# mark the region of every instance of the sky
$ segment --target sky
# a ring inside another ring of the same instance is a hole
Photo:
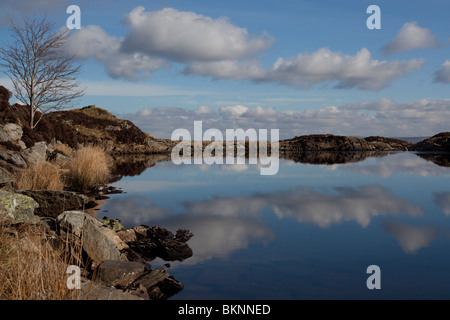
[[[0,14],[0,43],[6,46],[11,39],[8,25],[10,17],[19,23],[27,17],[41,17],[45,15],[59,28],[65,28],[73,13],[66,10],[71,4],[80,7],[80,28],[70,30],[70,39],[65,49],[83,67],[78,79],[86,88],[85,94],[77,103],[78,108],[92,104],[105,109],[119,117],[129,119],[143,130],[158,138],[170,138],[174,129],[183,128],[193,131],[194,121],[203,121],[203,129],[279,129],[281,139],[307,134],[327,133],[354,136],[424,137],[450,130],[450,24],[448,17],[450,2],[438,0],[421,1],[355,0],[329,1],[299,0],[184,1],[178,0],[147,1],[77,0],[2,0]],[[366,12],[370,5],[378,5],[380,29],[368,28],[367,21],[374,22],[373,11]],[[12,90],[7,74],[1,74],[0,83]]]

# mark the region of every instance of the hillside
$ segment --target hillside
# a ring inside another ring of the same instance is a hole
[[[22,129],[23,133],[21,139],[27,148],[33,147],[36,142],[44,141],[50,143],[59,141],[75,149],[89,144],[100,145],[110,154],[151,153],[165,153],[171,150],[173,143],[169,140],[157,139],[142,131],[131,122],[127,120],[119,119],[106,110],[93,106],[70,110],[52,112],[45,115],[33,131],[28,127],[29,117],[27,107],[16,104],[12,106],[8,102],[10,95],[5,87],[0,87],[0,126],[4,127],[8,123],[18,124]],[[8,147],[19,151],[20,149],[9,143]]]

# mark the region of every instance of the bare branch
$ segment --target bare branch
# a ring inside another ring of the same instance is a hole
[[[39,20],[25,20],[22,27],[11,21],[12,41],[9,45],[0,49],[0,64],[12,82],[16,98],[21,102],[29,106],[30,114],[30,128],[34,128],[42,118],[42,116],[52,110],[57,110],[68,107],[73,101],[84,94],[84,90],[76,80],[82,66],[72,64],[75,57],[64,54],[64,48],[69,36],[68,30],[62,31],[56,31],[55,26],[45,19]],[[41,115],[34,119],[37,112]]]

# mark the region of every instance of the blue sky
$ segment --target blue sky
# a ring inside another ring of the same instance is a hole
[[[130,1],[4,0],[0,16],[0,42],[9,42],[6,16],[10,15],[19,22],[22,17],[45,14],[61,28],[65,27],[67,18],[66,8],[73,3],[81,8],[81,30],[71,30],[71,40],[67,49],[84,67],[79,79],[86,85],[86,94],[79,102],[79,107],[94,104],[133,121],[144,130],[157,137],[168,138],[175,128],[192,128],[194,120],[204,120],[204,128],[253,128],[280,129],[281,139],[308,133],[328,133],[361,136],[377,135],[396,136],[428,136],[443,131],[450,131],[447,120],[450,115],[450,23],[448,19],[450,3],[446,1],[280,1],[258,0],[232,1]],[[370,30],[366,27],[367,7],[374,4],[381,8],[381,30]],[[0,80],[7,85],[7,75],[2,75]]]

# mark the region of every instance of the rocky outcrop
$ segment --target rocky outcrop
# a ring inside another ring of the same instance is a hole
[[[293,152],[298,153],[310,151],[323,151],[332,152],[343,151],[347,152],[364,151],[407,151],[414,144],[397,139],[380,137],[371,137],[363,138],[357,137],[339,136],[328,134],[318,134],[316,135],[307,135],[281,141],[279,145],[280,153],[286,153]]]
[[[168,230],[157,227],[138,226],[133,228],[116,232],[109,228],[108,219],[104,222],[83,212],[75,211],[66,211],[56,219],[57,228],[61,238],[65,239],[70,238],[67,234],[73,235],[72,240],[79,243],[91,262],[90,267],[93,271],[88,283],[94,290],[93,294],[88,294],[82,290],[82,299],[91,299],[95,296],[99,299],[134,299],[122,294],[129,294],[138,299],[167,299],[183,289],[183,285],[172,277],[165,269],[158,269],[152,270],[146,257],[155,255],[146,253],[142,246],[137,252],[131,244],[135,242],[152,239],[154,243],[163,243],[168,240],[181,243],[177,245],[168,245],[172,251],[172,258],[180,260],[187,257],[186,252],[190,251],[190,257],[192,252],[186,243],[193,235],[189,230],[178,230],[175,236]],[[175,256],[176,247],[184,248]],[[117,296],[112,289],[120,291]],[[157,250],[161,249],[156,245]]]
[[[450,132],[442,132],[424,140],[415,144],[413,148],[412,149],[416,151],[435,152],[450,152]]]

